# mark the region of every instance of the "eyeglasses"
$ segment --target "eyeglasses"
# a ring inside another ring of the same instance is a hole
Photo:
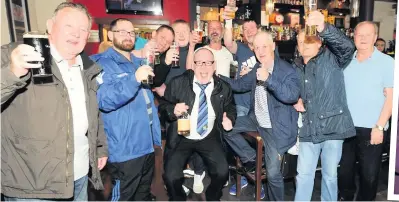
[[[133,31],[129,32],[124,30],[114,30],[111,32],[116,32],[120,34],[122,36],[126,36],[128,33],[131,37],[135,37],[136,33]]]
[[[199,61],[194,61],[194,62],[196,66],[200,66],[200,67],[204,65],[209,66],[213,65],[215,61],[207,61],[203,62]]]

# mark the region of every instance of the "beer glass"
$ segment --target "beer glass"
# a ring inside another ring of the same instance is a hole
[[[224,11],[223,11],[226,17],[228,17],[230,19],[234,19],[235,17],[235,13],[234,9],[236,8],[236,0],[227,0],[226,6]]]
[[[160,63],[160,53],[158,52],[153,53],[155,54],[155,59],[154,63],[155,65],[159,65]]]
[[[179,117],[178,118],[177,122],[178,126],[178,130],[177,130],[179,135],[188,136],[190,133],[190,116],[189,114],[185,112]]]
[[[154,64],[155,56],[153,52],[152,51],[148,51],[146,54],[146,58],[141,61],[141,66],[143,66],[145,65],[150,66],[153,70],[154,68]],[[149,75],[148,76],[147,80],[143,80],[142,83],[148,85],[149,85],[153,84],[153,76]]]
[[[178,68],[180,66],[179,63],[179,59],[174,57],[175,60],[172,61],[171,67],[174,68]],[[178,53],[179,49],[179,48],[176,42],[173,42],[172,46],[171,44],[171,49],[173,49],[177,51]]]
[[[31,62],[29,63],[41,64],[41,68],[32,68],[31,70],[32,76],[32,80],[34,84],[41,84],[52,83],[53,81],[53,76],[51,68],[51,54],[50,47],[47,34],[36,31],[32,31],[32,32],[25,33],[23,36],[23,40],[24,44],[29,45],[35,48],[35,51],[39,52],[45,60],[41,62]]]
[[[310,12],[315,11],[317,11],[317,0],[304,0],[305,18],[307,20],[309,16]],[[317,29],[315,25],[311,26],[305,25],[305,41],[310,38],[317,36]]]

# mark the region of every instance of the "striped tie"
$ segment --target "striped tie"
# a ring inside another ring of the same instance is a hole
[[[199,98],[199,105],[197,123],[197,132],[202,136],[204,135],[207,130],[208,124],[208,110],[205,92],[206,87],[210,84],[209,83],[205,84],[200,84],[196,82],[197,85],[201,88],[201,92]]]

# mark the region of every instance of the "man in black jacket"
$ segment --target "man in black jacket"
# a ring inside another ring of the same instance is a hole
[[[236,110],[233,99],[231,89],[229,85],[214,75],[216,68],[212,52],[208,49],[200,48],[194,53],[194,71],[188,70],[184,74],[173,79],[167,86],[165,92],[164,97],[168,102],[162,103],[159,107],[160,112],[170,120],[175,120],[185,112],[190,113],[190,133],[186,136],[179,136],[175,147],[169,152],[168,156],[165,160],[164,171],[164,181],[167,188],[170,200],[186,200],[186,195],[183,190],[182,185],[184,179],[182,171],[189,157],[195,152],[201,156],[207,166],[209,175],[212,180],[206,192],[206,200],[213,201],[221,200],[223,186],[228,178],[228,165],[222,145],[222,134],[226,131],[232,130],[236,115]],[[177,134],[176,126],[173,132]]]

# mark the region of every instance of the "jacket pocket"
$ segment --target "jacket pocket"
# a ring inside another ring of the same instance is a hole
[[[11,173],[1,176],[7,179],[5,184],[11,183],[10,186],[24,190],[31,190],[44,191],[48,190],[49,193],[51,193],[50,187],[57,183],[65,183],[65,166],[61,157],[53,154],[56,154],[54,143],[52,141],[44,140],[36,140],[31,138],[19,137],[15,137],[11,146],[11,150],[15,149],[16,155],[9,155],[6,164],[13,169],[8,171]]]
[[[343,130],[346,126],[342,125],[340,119],[342,119],[342,115],[347,114],[346,109],[345,111],[343,107],[337,107],[333,109],[328,111],[321,112],[318,114],[319,122],[317,129],[319,134],[327,135],[332,134],[343,133]]]

